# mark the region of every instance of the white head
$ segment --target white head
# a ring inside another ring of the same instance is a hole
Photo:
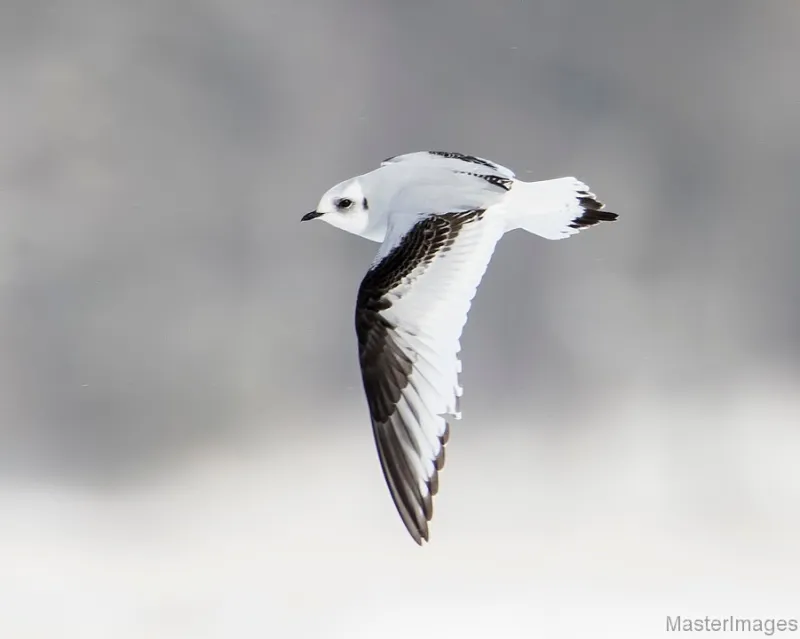
[[[369,215],[369,202],[358,176],[340,183],[328,190],[322,197],[315,210],[303,216],[302,221],[312,220],[318,218],[337,228],[362,236],[366,235],[370,220]]]

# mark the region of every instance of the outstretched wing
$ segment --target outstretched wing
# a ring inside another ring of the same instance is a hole
[[[432,516],[432,498],[438,490],[438,472],[444,464],[444,446],[448,437],[448,419],[459,419],[460,337],[472,299],[503,231],[502,225],[484,214],[484,208],[425,217],[409,223],[411,228],[390,228],[376,259],[360,285],[355,317],[363,382],[382,470],[396,507],[407,529],[418,544],[428,539],[428,523]]]

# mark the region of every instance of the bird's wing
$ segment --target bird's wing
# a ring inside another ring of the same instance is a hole
[[[394,156],[383,161],[381,166],[400,163],[415,164],[419,166],[429,166],[433,169],[445,169],[453,172],[471,175],[482,178],[487,181],[508,191],[516,175],[509,169],[499,164],[480,157],[453,152],[439,151],[421,151]]]
[[[444,446],[448,437],[448,419],[459,419],[460,337],[472,299],[503,230],[502,224],[481,208],[413,219],[398,217],[390,218],[389,232],[359,290],[355,317],[363,382],[382,470],[398,511],[409,532],[418,544],[428,539],[428,523],[432,516],[432,498],[438,489],[438,472],[444,464]]]

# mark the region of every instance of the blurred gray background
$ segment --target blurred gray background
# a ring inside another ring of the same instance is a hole
[[[0,633],[4,637],[390,637],[664,636],[665,615],[799,617],[797,570],[800,565],[800,333],[798,176],[800,172],[800,8],[792,2],[595,0],[392,2],[388,0],[143,2],[5,0],[0,5],[0,391]],[[562,243],[515,233],[502,241],[478,294],[463,339],[464,420],[454,426],[429,546],[419,550],[406,536],[381,478],[361,389],[353,327],[355,291],[378,245],[299,219],[329,186],[397,154],[426,148],[458,151],[496,159],[529,180],[576,174],[621,218]]]

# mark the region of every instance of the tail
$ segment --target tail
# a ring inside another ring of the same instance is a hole
[[[534,182],[515,181],[503,201],[503,207],[507,212],[509,223],[509,229],[521,228],[529,232],[551,240],[563,239],[579,232],[583,229],[603,221],[613,221],[617,219],[617,214],[604,210],[604,205],[597,200],[587,185],[572,176],[544,181]]]

